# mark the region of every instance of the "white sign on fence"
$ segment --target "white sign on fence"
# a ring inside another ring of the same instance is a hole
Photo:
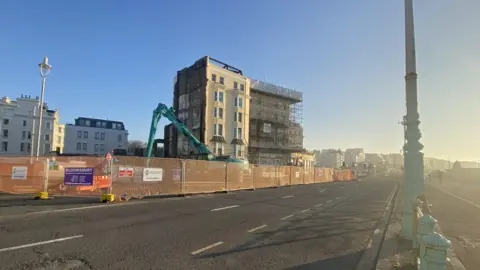
[[[144,168],[143,171],[143,181],[162,181],[163,173],[163,169],[161,168]]]
[[[26,180],[27,178],[27,167],[12,167],[12,175],[11,179],[14,180]]]

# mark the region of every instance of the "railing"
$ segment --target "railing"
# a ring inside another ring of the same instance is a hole
[[[417,269],[426,270],[446,269],[449,261],[447,252],[451,245],[450,241],[438,232],[435,232],[435,228],[437,224],[437,220],[431,216],[430,206],[424,197],[420,197],[412,204],[413,216],[413,233],[412,237],[413,241],[413,249],[415,257],[415,262]]]
[[[212,161],[154,158],[114,156],[111,163],[102,157],[42,157],[38,158],[22,157],[16,157],[0,158],[0,192],[23,194],[34,194],[41,199],[48,198],[48,194],[71,196],[99,196],[105,200],[104,194],[112,195],[107,201],[117,198],[121,200],[128,200],[133,197],[142,197],[156,195],[176,195],[220,192],[295,185],[337,181],[347,181],[356,179],[355,173],[348,169],[316,168],[308,168],[289,166],[250,165]]]

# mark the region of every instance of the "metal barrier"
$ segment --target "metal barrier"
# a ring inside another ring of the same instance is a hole
[[[249,165],[243,164],[196,160],[192,160],[114,156],[110,160],[104,157],[84,157],[80,156],[70,157],[0,157],[0,192],[23,194],[29,194],[34,193],[37,198],[43,199],[48,198],[48,194],[64,196],[101,196],[105,202],[105,194],[111,195],[107,201],[117,198],[125,202],[131,198],[139,198],[155,195],[175,195],[220,192],[239,190],[253,190],[259,188],[277,187],[326,182],[355,180],[349,169],[315,168],[307,168],[291,166]]]
[[[451,245],[451,242],[441,234],[434,231],[438,221],[429,214],[431,214],[430,207],[424,197],[423,200],[418,199],[412,204],[414,217],[413,222],[413,250],[416,257],[415,263],[418,269],[425,270],[446,270],[449,259],[448,258],[447,252]]]

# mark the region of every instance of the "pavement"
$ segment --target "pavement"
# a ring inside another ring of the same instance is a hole
[[[480,191],[480,186],[474,185],[462,186],[445,184],[430,183],[425,186],[425,193],[428,203],[432,204],[432,216],[438,220],[438,224],[443,234],[452,242],[452,246],[455,251],[456,255],[466,269],[477,269],[480,264],[480,231],[478,226],[480,222],[480,198],[478,195]],[[476,196],[472,195],[476,193]]]
[[[386,203],[395,185],[394,181],[384,179],[368,180],[363,181],[326,183],[198,196],[187,198],[154,199],[70,210],[57,211],[53,209],[32,214],[12,214],[0,216],[0,269],[311,269],[355,269],[365,251],[372,247],[367,245],[385,211]]]

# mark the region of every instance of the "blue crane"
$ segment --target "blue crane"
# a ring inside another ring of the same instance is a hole
[[[162,116],[168,119],[177,129],[181,134],[183,134],[194,147],[198,154],[206,156],[208,160],[213,161],[219,161],[239,163],[248,164],[248,162],[244,160],[238,159],[233,158],[229,156],[216,156],[202,143],[189,131],[185,124],[180,121],[175,115],[175,111],[173,107],[169,107],[163,103],[159,103],[157,107],[153,112],[153,115],[150,130],[149,138],[147,144],[147,148],[145,153],[145,157],[149,157],[151,156],[154,139],[157,129],[158,124]]]

